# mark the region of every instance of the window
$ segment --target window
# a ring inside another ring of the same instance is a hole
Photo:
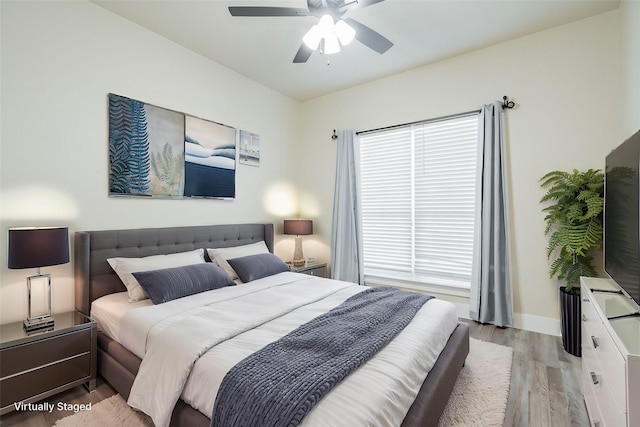
[[[362,212],[364,273],[366,277],[378,277],[462,288],[470,288],[475,212],[478,133],[478,113],[367,132],[360,135],[360,177]]]

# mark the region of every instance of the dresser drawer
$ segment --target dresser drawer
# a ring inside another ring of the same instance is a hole
[[[608,382],[607,376],[595,371],[585,371],[583,380],[587,382],[585,389],[591,388],[593,398],[597,403],[597,407],[600,415],[601,423],[597,424],[595,419],[592,420],[592,424],[601,427],[616,427],[626,425],[626,413],[621,410],[612,392],[611,386]],[[590,404],[587,400],[587,395],[585,395],[585,401]]]
[[[91,372],[91,353],[86,353],[59,362],[48,365],[7,378],[3,378],[0,382],[0,407],[4,408],[13,404],[74,382],[85,379],[88,380]]]
[[[592,426],[602,427],[607,426],[613,427],[625,425],[626,411],[626,370],[624,357],[618,350],[597,313],[592,301],[583,296],[582,311],[582,352],[583,388],[584,398],[588,408]]]
[[[611,337],[606,331],[603,324],[598,325],[588,329],[587,344],[592,350],[598,365],[593,369],[598,369],[600,375],[605,379],[604,381],[611,390],[619,409],[625,413],[627,412],[626,397],[626,363],[624,358],[615,345]]]
[[[582,380],[583,390],[583,394],[586,405],[590,423],[590,426],[595,427],[603,427],[603,422],[601,413],[595,395],[594,386],[592,383],[592,379],[590,375],[590,371],[584,363],[584,359],[583,358]],[[585,357],[585,352],[583,351],[581,356]]]
[[[590,347],[583,345],[582,354],[582,371],[585,372],[592,372],[590,371],[601,373],[600,367],[594,354],[594,350]],[[583,343],[585,342],[583,339]],[[588,383],[591,384],[591,382]]]
[[[592,427],[640,427],[640,407],[638,399],[640,391],[640,317],[634,314],[640,312],[640,306],[626,296],[613,280],[583,277],[580,279],[582,296],[582,341],[583,392]]]
[[[582,296],[582,303],[581,305],[583,330],[583,339],[585,334],[585,327],[589,328],[595,325],[601,325],[602,323],[594,306],[594,302],[590,298],[589,296]]]
[[[591,336],[600,336],[603,330],[603,326],[591,302],[584,296],[581,308],[582,312],[582,319],[581,330],[582,334],[581,338],[582,346],[582,361],[583,367],[586,363],[589,369],[596,369],[597,365],[597,361],[593,344],[591,340]]]
[[[91,351],[91,329],[87,329],[78,331],[41,340],[36,342],[19,345],[9,348],[0,351],[0,379],[9,376],[31,369],[56,362],[83,353]]]

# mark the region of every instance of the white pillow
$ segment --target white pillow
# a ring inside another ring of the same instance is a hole
[[[197,264],[205,262],[203,249],[197,249],[192,251],[162,255],[157,255],[139,258],[110,258],[106,260],[124,284],[127,289],[130,302],[135,302],[149,298],[148,297],[133,275],[134,272],[147,271]]]
[[[223,248],[207,248],[208,255],[212,261],[214,260],[234,281],[239,278],[236,272],[226,260],[264,253],[270,253],[264,241],[260,241],[255,243],[239,246]]]

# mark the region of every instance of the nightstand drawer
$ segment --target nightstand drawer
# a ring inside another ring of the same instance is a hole
[[[0,415],[13,411],[17,402],[36,402],[78,385],[85,384],[90,391],[95,389],[97,369],[97,324],[88,317],[77,311],[53,314],[54,327],[31,334],[24,332],[22,321],[0,325]]]
[[[24,344],[9,348],[0,351],[0,379],[9,376],[55,362],[66,359],[73,356],[91,351],[91,330],[88,329],[80,331],[74,332],[45,339],[36,342]]]
[[[292,272],[304,274],[318,277],[327,278],[327,263],[311,263],[313,264],[308,264],[299,267],[293,266],[290,267]]]
[[[313,267],[314,268],[309,268],[305,271],[303,271],[304,274],[321,277],[326,278],[326,266],[322,265],[321,266]]]
[[[0,383],[0,407],[5,407],[49,391],[76,381],[89,378],[91,370],[91,354],[89,352],[49,365],[7,378],[2,379]]]

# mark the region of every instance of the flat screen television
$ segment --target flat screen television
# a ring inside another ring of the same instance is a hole
[[[604,249],[604,267],[607,274],[622,288],[625,293],[640,305],[640,173],[640,130],[606,156],[605,166]]]

